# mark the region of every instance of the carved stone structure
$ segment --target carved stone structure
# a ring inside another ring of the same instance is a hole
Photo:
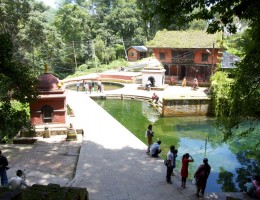
[[[166,71],[159,61],[156,59],[151,59],[147,64],[147,66],[141,71],[142,73],[142,85],[144,88],[148,80],[152,83],[151,87],[160,87],[164,86],[165,80],[165,71]]]
[[[57,77],[56,77],[52,74],[47,72],[47,65],[46,67],[45,65],[46,69],[45,73],[39,76],[39,82],[38,87],[39,95],[36,101],[31,103],[30,104],[30,110],[31,124],[37,126],[37,125],[56,124],[65,124],[66,122],[66,99],[65,86],[64,88]]]

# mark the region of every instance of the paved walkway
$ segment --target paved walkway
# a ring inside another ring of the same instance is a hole
[[[174,176],[172,185],[166,183],[166,168],[163,163],[162,159],[155,159],[145,154],[147,146],[137,138],[110,115],[106,112],[84,93],[69,91],[67,100],[69,105],[73,108],[76,117],[73,122],[75,127],[80,127],[84,129],[84,135],[75,177],[71,184],[73,186],[82,187],[86,187],[89,192],[90,200],[147,200],[156,199],[160,200],[167,199],[194,199],[195,195],[194,186],[188,183],[188,188],[184,189],[180,187],[181,183],[179,176]]]

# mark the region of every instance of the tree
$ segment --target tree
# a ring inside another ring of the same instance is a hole
[[[32,69],[29,65],[20,61],[14,59],[13,54],[13,47],[11,37],[9,34],[5,33],[6,34],[0,34],[0,118],[1,122],[0,127],[0,137],[1,141],[13,137],[23,127],[28,125],[28,114],[24,108],[20,109],[17,109],[12,106],[12,102],[16,101],[20,102],[24,105],[30,102],[35,99],[37,95],[36,87],[37,80],[33,74]]]
[[[260,96],[260,77],[259,79],[260,69],[259,63],[260,57],[260,52],[259,48],[260,40],[260,17],[259,13],[260,7],[260,1],[250,0],[243,0],[239,1],[235,0],[224,1],[212,0],[178,0],[174,1],[156,0],[147,5],[148,8],[143,10],[143,16],[155,15],[159,17],[162,24],[165,28],[169,27],[173,24],[184,24],[194,19],[201,19],[206,20],[210,23],[207,28],[207,33],[213,33],[217,31],[222,31],[226,30],[230,33],[235,33],[237,30],[238,21],[244,20],[248,20],[247,40],[243,47],[243,58],[236,69],[233,74],[234,78],[230,86],[225,93],[227,96],[220,95],[216,88],[213,90],[214,98],[221,98],[213,100],[216,102],[220,102],[224,101],[225,106],[215,105],[215,110],[217,121],[217,125],[224,128],[225,139],[232,137],[233,129],[243,122],[248,117],[254,117],[255,120],[259,120]],[[248,134],[252,128],[251,126],[247,131],[242,132],[240,135]]]
[[[89,27],[88,22],[89,18],[87,12],[86,14],[85,10],[80,7],[76,4],[67,4],[59,9],[55,17],[54,25],[62,36],[65,42],[78,41],[80,41],[86,38],[89,34]]]

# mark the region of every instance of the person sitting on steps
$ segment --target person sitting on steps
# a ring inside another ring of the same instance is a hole
[[[151,85],[152,85],[150,80],[148,79],[145,86],[145,90],[149,91],[151,89]]]
[[[155,94],[157,93],[153,93],[152,100],[153,102],[155,99],[155,103],[158,103],[159,97]]]

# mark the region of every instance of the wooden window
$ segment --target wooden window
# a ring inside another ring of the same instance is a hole
[[[206,62],[208,62],[208,57],[209,55],[205,53],[206,54],[202,53],[201,61]]]
[[[165,54],[164,52],[160,52],[160,60],[165,60],[166,55]]]

